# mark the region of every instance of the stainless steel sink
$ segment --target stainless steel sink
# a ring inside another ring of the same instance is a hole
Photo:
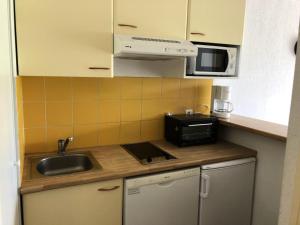
[[[31,178],[35,178],[47,176],[53,176],[69,174],[101,169],[101,167],[95,159],[90,152],[86,152],[82,153],[71,153],[60,155],[53,155],[44,157],[32,158],[31,173]]]

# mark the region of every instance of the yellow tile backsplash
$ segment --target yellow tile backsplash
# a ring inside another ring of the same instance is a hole
[[[197,81],[195,82],[194,80],[190,79],[184,79],[186,80],[181,80],[180,87],[180,96],[185,98],[186,99],[192,99],[194,97],[197,90]]]
[[[65,126],[72,125],[73,123],[73,106],[72,102],[46,102],[46,117],[47,127],[52,127]]]
[[[182,80],[178,79],[167,78],[162,80],[162,96],[164,97],[175,98],[179,97],[180,93],[180,85],[181,81]]]
[[[164,124],[163,125],[164,120],[161,118],[162,119],[154,120],[149,120],[141,121],[141,138],[143,141],[152,140],[158,140],[163,138],[163,129],[160,128],[162,128]]]
[[[74,101],[81,101],[94,100],[98,100],[99,98],[99,83],[97,78],[88,78],[90,79],[82,78],[76,78],[72,79],[73,85],[73,93]]]
[[[133,121],[131,122],[123,122],[121,123],[120,132],[120,143],[132,143],[140,141],[141,127],[141,121]]]
[[[69,136],[74,136],[74,142],[70,147],[75,148],[124,143],[131,143],[141,141],[163,139],[163,117],[166,112],[183,113],[187,107],[208,114],[210,105],[210,94],[212,81],[203,79],[199,80],[191,80],[175,78],[62,78],[24,77],[19,80],[21,92],[18,102],[20,106],[19,114],[24,114],[24,137],[25,148],[26,153],[57,151],[57,140]]]
[[[142,96],[143,99],[148,99],[159,98],[161,97],[162,85],[162,79],[152,78],[146,78],[148,79],[143,79]]]
[[[163,111],[162,107],[163,107],[162,99],[158,98],[160,99],[144,99],[142,102],[142,120],[149,120],[158,119],[162,117],[163,115]]]
[[[26,77],[26,79],[22,79],[21,77],[16,78],[22,83],[23,95],[23,101],[30,102],[43,102],[45,99],[45,80],[44,78],[36,77]]]
[[[142,96],[142,78],[121,78],[121,99],[140,99]]]
[[[72,100],[72,95],[71,78],[45,78],[45,87],[46,101],[68,101]]]
[[[90,147],[99,145],[100,125],[94,124],[90,124],[92,125],[77,125],[79,126],[74,125],[74,134],[71,133],[67,136],[74,136],[74,140],[73,147],[77,148]]]
[[[100,92],[99,95],[100,99],[120,99],[121,93],[121,79],[119,78],[114,78],[112,79],[100,79],[99,82],[99,88]]]
[[[125,121],[123,122],[130,121],[137,121],[141,120],[141,111],[142,101],[133,99],[134,100],[122,100],[121,103],[121,121]]]
[[[99,140],[98,140],[100,145],[107,145],[116,144],[120,143],[120,123],[102,123],[104,124],[100,124],[99,136]]]
[[[120,114],[121,109],[121,104],[120,106],[121,101],[119,100],[100,100],[98,104],[99,110],[99,122],[101,123],[105,123],[120,122],[120,121],[121,112]]]
[[[24,102],[23,106],[24,116],[24,127],[26,128],[30,128],[45,127],[46,125],[46,118],[45,103],[41,102]]]
[[[25,127],[24,131],[25,135],[25,153],[44,152],[48,151],[46,143],[46,128],[30,128],[26,129]],[[50,142],[49,145],[51,144]]]
[[[77,125],[97,124],[100,120],[99,115],[98,102],[96,101],[88,101],[84,102],[74,102],[73,107],[73,123]]]

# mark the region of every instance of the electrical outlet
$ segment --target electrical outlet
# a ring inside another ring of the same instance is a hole
[[[192,115],[193,113],[193,109],[186,109],[185,111],[186,115]]]

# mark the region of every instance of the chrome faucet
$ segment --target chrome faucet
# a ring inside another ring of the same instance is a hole
[[[59,139],[58,142],[58,154],[62,155],[65,154],[66,150],[67,147],[70,142],[71,144],[74,138],[72,137],[68,137],[64,140],[65,139]]]

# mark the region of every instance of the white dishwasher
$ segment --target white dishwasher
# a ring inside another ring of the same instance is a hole
[[[146,176],[135,178],[130,178],[125,180],[124,193],[124,210],[123,225],[198,225],[198,218],[200,175],[200,168],[191,168],[193,169],[188,169]]]

